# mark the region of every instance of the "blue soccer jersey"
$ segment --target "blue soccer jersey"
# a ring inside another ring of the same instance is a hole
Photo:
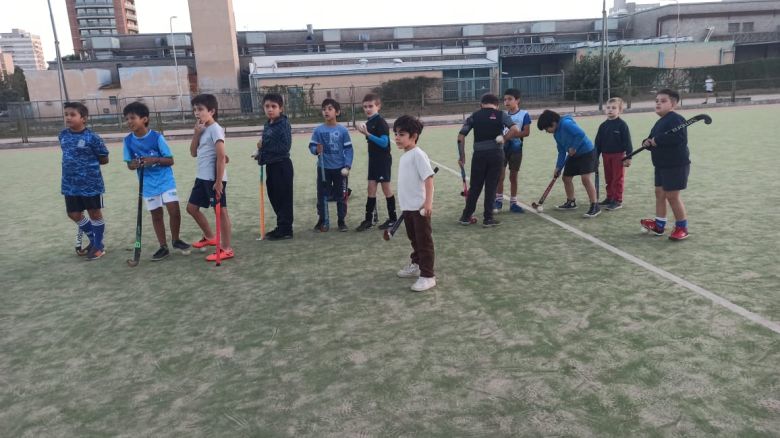
[[[508,113],[508,114],[513,122],[517,125],[521,132],[527,125],[529,125],[532,123],[531,118],[528,112],[524,110],[518,110],[515,114]],[[505,148],[510,149],[514,152],[522,151],[523,139],[519,138],[511,138],[505,147]],[[506,128],[505,133],[509,130]]]
[[[323,144],[324,162],[324,167],[328,169],[340,169],[344,167],[351,167],[353,160],[353,148],[350,136],[348,131],[344,126],[340,125],[330,126],[324,124],[317,127],[314,131],[311,138],[309,147],[312,153],[316,155],[316,148],[317,144]]]
[[[173,155],[167,143],[162,135],[154,130],[150,130],[146,135],[140,138],[131,133],[124,138],[124,146],[123,150],[125,163],[140,157],[157,157],[172,158]],[[157,196],[168,191],[176,188],[173,171],[171,166],[144,167],[144,178],[143,197],[150,197]],[[140,177],[140,168],[138,172]]]
[[[105,190],[98,157],[110,155],[101,137],[88,129],[76,133],[66,129],[59,134],[59,140],[62,151],[62,173],[61,194],[69,196],[93,196],[103,194]]]

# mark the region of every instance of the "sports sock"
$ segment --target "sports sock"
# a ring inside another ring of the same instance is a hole
[[[675,222],[675,226],[678,228],[687,228],[688,223],[687,219],[683,219],[685,220],[679,220]]]
[[[517,204],[517,197],[515,196],[511,196],[510,199],[510,203],[513,204]]]
[[[495,201],[503,201],[503,193],[496,193]]]
[[[79,230],[86,234],[90,241],[94,243],[94,236],[93,225],[87,217],[83,217],[78,223]]]
[[[395,200],[395,196],[390,196],[392,197],[386,198],[386,202],[388,211],[389,219],[394,222],[397,220],[396,209]]]
[[[655,223],[658,228],[660,229],[664,229],[666,225],[667,221],[667,219],[665,218],[656,217],[655,219]]]
[[[103,237],[105,229],[105,224],[103,218],[97,220],[91,221],[91,224],[94,236],[93,245],[96,248],[103,250],[104,248],[103,241]]]
[[[366,207],[365,220],[367,221],[371,221],[373,216],[373,213],[376,207],[376,197],[368,197],[366,203]]]

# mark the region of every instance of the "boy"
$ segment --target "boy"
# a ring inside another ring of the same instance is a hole
[[[190,147],[191,156],[197,158],[196,178],[187,207],[187,211],[193,218],[201,229],[204,236],[198,241],[193,243],[193,247],[203,250],[208,246],[216,246],[216,237],[211,228],[207,219],[200,209],[215,206],[218,201],[221,207],[221,235],[220,248],[216,248],[214,253],[207,256],[206,261],[215,261],[219,250],[221,260],[234,258],[234,252],[231,246],[231,224],[227,209],[226,194],[227,177],[225,167],[226,163],[224,131],[216,121],[218,117],[218,103],[216,97],[210,94],[201,94],[194,97],[191,101],[196,122],[193,138]]]
[[[510,211],[516,213],[523,213],[523,209],[520,206],[517,201],[518,175],[522,160],[522,148],[524,139],[530,135],[531,118],[528,112],[519,108],[520,102],[520,91],[516,89],[511,88],[504,91],[503,101],[509,116],[512,120],[519,127],[520,132],[519,136],[511,139],[504,145],[504,161],[499,179],[494,206],[494,213],[498,213],[502,209],[503,201],[505,170],[508,165],[510,171],[509,175],[510,187]]]
[[[340,104],[333,99],[327,98],[322,103],[321,107],[325,123],[317,127],[313,132],[309,146],[311,153],[318,156],[317,185],[317,209],[319,218],[317,223],[314,227],[314,231],[327,232],[329,228],[326,199],[337,199],[338,230],[342,232],[349,231],[345,221],[347,210],[347,205],[343,189],[346,185],[346,179],[352,166],[353,156],[353,146],[347,129],[336,121],[340,113]]]
[[[567,199],[565,203],[555,208],[562,210],[573,210],[577,208],[574,192],[573,179],[575,175],[580,175],[582,183],[586,190],[590,203],[589,211],[584,214],[584,218],[593,218],[599,215],[601,211],[597,201],[595,186],[591,176],[596,171],[596,152],[593,144],[582,129],[578,126],[570,115],[562,117],[556,112],[546,109],[540,116],[537,123],[538,129],[553,134],[557,144],[558,155],[554,171],[554,177],[558,177],[563,170],[563,180]]]
[[[486,94],[481,97],[480,109],[467,118],[459,133],[457,138],[459,153],[459,165],[465,165],[465,138],[473,127],[475,132],[473,145],[474,153],[472,157],[470,183],[466,205],[459,220],[461,225],[469,225],[471,217],[476,209],[476,204],[484,186],[485,191],[483,221],[483,227],[494,227],[501,223],[493,218],[493,194],[495,194],[504,161],[502,146],[507,140],[517,137],[521,132],[515,123],[508,114],[498,109],[499,103],[498,97],[492,94]],[[510,129],[507,133],[503,134],[505,128]]]
[[[95,260],[106,254],[103,238],[105,226],[102,214],[104,186],[100,166],[109,163],[109,153],[102,139],[86,127],[88,108],[80,102],[65,102],[64,107],[64,115],[67,128],[58,135],[62,151],[62,169],[61,192],[65,198],[66,211],[69,218],[78,225],[76,247],[76,253],[81,256],[86,255],[86,260]],[[81,234],[86,234],[91,242],[82,250],[81,243]],[[83,215],[85,209],[88,213],[89,220]]]
[[[684,118],[673,110],[681,98],[677,92],[669,89],[662,89],[656,93],[655,112],[660,118],[653,127],[648,138],[641,143],[650,150],[653,165],[655,169],[655,183],[656,215],[655,219],[644,219],[640,221],[642,227],[658,236],[663,235],[666,223],[667,203],[671,206],[675,219],[675,227],[668,239],[678,241],[688,238],[687,219],[687,213],[680,192],[686,188],[690,169],[690,162],[686,127],[675,132],[666,134],[664,133],[685,122]]]
[[[706,94],[705,96],[705,100],[702,104],[707,104],[710,96],[713,94],[714,90],[715,82],[711,75],[707,75],[706,79],[705,80],[705,90]]]
[[[392,159],[389,135],[389,128],[386,122],[379,113],[381,106],[381,101],[378,95],[371,93],[364,96],[362,106],[367,117],[366,123],[358,124],[357,130],[367,137],[368,149],[368,180],[366,209],[364,221],[357,227],[357,231],[365,231],[373,226],[373,214],[376,209],[376,200],[377,184],[380,184],[385,197],[389,218],[377,228],[384,230],[391,227],[397,219],[395,201],[391,185],[391,177]]]
[[[291,134],[291,126],[284,112],[284,100],[280,94],[271,93],[263,96],[263,108],[268,119],[264,125],[262,136],[257,145],[258,151],[256,157],[260,166],[266,165],[266,183],[270,202],[277,216],[277,227],[265,235],[266,240],[281,240],[293,238],[293,179],[294,173],[290,153],[292,139]]]
[[[181,220],[178,195],[172,167],[174,163],[173,155],[167,143],[161,134],[148,128],[149,120],[149,108],[141,102],[134,102],[127,105],[122,111],[131,133],[124,138],[123,145],[124,160],[127,164],[128,169],[133,170],[144,167],[143,180],[143,194],[147,209],[151,213],[153,226],[160,247],[152,257],[151,261],[159,261],[169,256],[163,213],[163,204],[168,211],[172,237],[172,246],[186,255],[190,250],[190,245],[180,240],[179,235]]]
[[[631,154],[632,150],[631,138],[628,125],[620,118],[623,108],[623,100],[619,98],[610,98],[604,108],[608,119],[600,125],[595,140],[596,156],[603,156],[606,185],[606,198],[598,205],[603,205],[609,211],[622,208],[624,185],[625,168],[630,166],[631,159],[623,160],[626,156]],[[598,159],[596,165],[598,166]]]
[[[402,278],[418,278],[411,287],[412,291],[422,292],[435,286],[434,264],[435,254],[432,236],[431,221],[433,194],[433,172],[427,154],[416,146],[424,126],[418,119],[404,114],[394,122],[395,141],[398,148],[404,150],[399,163],[398,188],[400,204],[407,234],[412,247],[409,263],[396,274]]]

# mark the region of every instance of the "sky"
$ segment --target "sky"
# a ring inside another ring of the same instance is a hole
[[[337,0],[330,2],[319,0],[273,0],[269,1],[247,0],[233,0],[237,30],[286,30],[305,29],[307,24],[312,24],[315,29],[468,23],[586,18],[601,18],[602,0],[490,0],[486,3],[492,7],[455,7],[451,1],[394,0],[379,12],[375,6],[366,9],[367,0]],[[55,59],[54,39],[46,0],[0,0],[2,11],[0,15],[0,32],[9,32],[13,28],[19,28],[41,36],[45,58],[48,62]],[[169,16],[178,16],[173,21],[174,32],[190,32],[190,27],[187,0],[135,0],[140,32],[145,33],[169,32]],[[73,53],[69,24],[64,0],[51,0],[62,56]],[[676,3],[669,0],[646,0],[637,3]],[[708,0],[678,0],[682,3],[702,2]],[[611,7],[613,0],[607,0],[607,10]],[[474,4],[474,0],[468,1],[463,4]]]

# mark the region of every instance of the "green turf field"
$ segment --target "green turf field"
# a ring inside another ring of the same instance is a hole
[[[494,230],[456,224],[463,203],[459,177],[443,168],[436,177],[433,224],[438,287],[420,295],[408,291],[412,281],[395,278],[410,250],[403,231],[390,243],[381,240],[381,231],[315,234],[315,160],[307,150],[308,134],[294,137],[295,191],[295,239],[281,242],[258,242],[258,166],[248,158],[256,139],[228,139],[229,204],[237,257],[216,268],[198,253],[150,263],[156,241],[146,212],[142,261],[136,269],[125,266],[134,240],[137,180],[122,162],[119,144],[111,145],[111,163],[104,167],[108,255],[92,263],[73,255],[74,226],[66,217],[60,190],[60,153],[58,148],[0,151],[0,168],[5,188],[0,216],[5,232],[0,309],[0,436],[328,436],[337,437],[570,436],[780,436],[780,334],[744,318],[535,214],[499,214],[503,224]],[[552,190],[546,214],[707,290],[770,321],[780,322],[780,183],[778,176],[776,106],[710,110],[714,123],[689,128],[693,164],[689,187],[682,195],[689,209],[691,238],[679,244],[639,233],[639,219],[655,213],[649,153],[638,155],[627,175],[625,207],[592,220],[550,208],[564,200],[562,184]],[[550,179],[555,158],[552,136],[534,128],[524,150],[520,197],[525,204],[537,199]],[[420,144],[434,161],[456,169],[456,126],[425,128]],[[365,194],[365,142],[357,137],[349,225],[354,228],[362,217]],[[176,174],[181,196],[186,199],[194,179],[195,161],[187,154],[187,141],[175,141]],[[637,146],[657,118],[652,114],[625,115]],[[183,237],[191,241],[201,237],[194,222],[184,212]],[[592,135],[603,117],[578,119]],[[275,220],[269,204],[266,210],[269,231]],[[578,197],[585,199],[583,187],[575,180]],[[380,217],[387,215],[380,195]]]

